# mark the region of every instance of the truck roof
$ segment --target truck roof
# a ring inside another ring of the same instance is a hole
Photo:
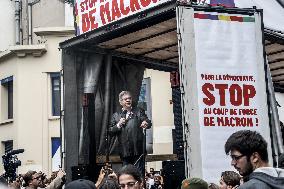
[[[105,54],[109,53],[114,56],[134,60],[138,63],[143,63],[148,68],[157,69],[167,71],[177,70],[179,61],[177,33],[176,30],[177,24],[175,7],[180,4],[175,1],[170,1],[117,21],[80,35],[60,43],[60,48],[78,52],[93,52]],[[281,65],[284,63],[284,35],[283,33],[266,28],[264,28],[266,53],[267,53],[271,71],[274,83],[284,85],[284,66]],[[202,6],[191,6],[198,10],[216,11],[228,13],[232,13],[253,14],[254,11],[262,11],[258,9],[230,8]],[[275,59],[275,53],[276,53],[280,55]],[[183,6],[190,6],[192,5],[187,5],[183,4]]]

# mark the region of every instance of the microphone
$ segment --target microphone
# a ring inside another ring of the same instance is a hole
[[[120,126],[124,127],[126,124],[127,120],[126,116],[127,114],[127,110],[123,110],[121,114],[121,118],[124,118],[125,119],[125,123]]]
[[[126,119],[127,111],[128,110],[123,110],[122,113],[121,117]]]

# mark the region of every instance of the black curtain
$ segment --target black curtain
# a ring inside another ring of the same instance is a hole
[[[77,65],[78,87],[78,118],[79,122],[78,124],[79,146],[79,164],[89,164],[95,162],[96,155],[106,155],[108,152],[111,155],[118,155],[116,138],[108,138],[109,122],[113,113],[120,110],[120,105],[118,100],[118,96],[121,91],[126,90],[131,91],[133,98],[134,106],[137,104],[144,73],[145,67],[144,65],[126,59],[111,57],[111,55],[85,54],[83,57],[83,64]]]

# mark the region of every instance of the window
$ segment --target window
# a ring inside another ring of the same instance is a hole
[[[151,113],[152,115],[151,97],[151,82],[150,78],[144,78],[142,82],[142,83],[139,96],[138,105],[141,108],[147,111],[145,112],[150,120],[152,119]],[[146,134],[146,141],[147,141],[146,145],[146,149],[149,154],[153,153],[153,127],[149,128],[151,129],[147,129]]]
[[[7,140],[9,141],[4,141],[2,142],[4,146],[5,153],[9,152],[9,151],[13,150],[13,140]]]
[[[52,116],[60,116],[60,73],[52,73],[50,74],[51,78],[52,95]]]
[[[13,118],[13,76],[6,78],[1,80],[1,116],[2,120],[11,119]]]

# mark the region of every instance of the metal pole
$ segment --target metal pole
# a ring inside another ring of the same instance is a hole
[[[65,139],[63,134],[64,132],[64,99],[64,78],[63,65],[61,64],[60,79],[60,112],[60,137],[61,141],[60,150],[61,168],[64,169],[65,167],[64,160],[65,146]],[[62,64],[63,60],[61,59],[62,60],[61,62]]]
[[[28,4],[28,43],[29,45],[33,44],[32,37],[32,6],[41,1],[39,0],[35,0],[33,1],[29,1]]]
[[[32,5],[30,2],[28,5],[28,45],[31,45],[32,43]]]
[[[282,137],[279,120],[279,116],[276,101],[275,94],[273,85],[271,77],[271,72],[270,74],[269,66],[267,66],[267,74],[268,82],[269,96],[271,104],[271,110],[274,122],[274,128],[276,136],[277,145],[278,149],[278,154],[280,154],[284,152],[283,145]],[[267,60],[266,62],[268,62]]]
[[[21,7],[20,2],[20,0],[15,0],[15,31],[16,29],[15,41],[16,45],[20,45],[20,5]]]
[[[284,0],[276,0],[282,7],[283,9],[284,7]]]
[[[145,167],[146,163],[146,154],[147,156],[146,147],[146,129],[143,128],[143,160],[142,158],[143,164],[142,177],[144,182],[144,186],[146,186],[145,179],[145,169],[146,165]]]

